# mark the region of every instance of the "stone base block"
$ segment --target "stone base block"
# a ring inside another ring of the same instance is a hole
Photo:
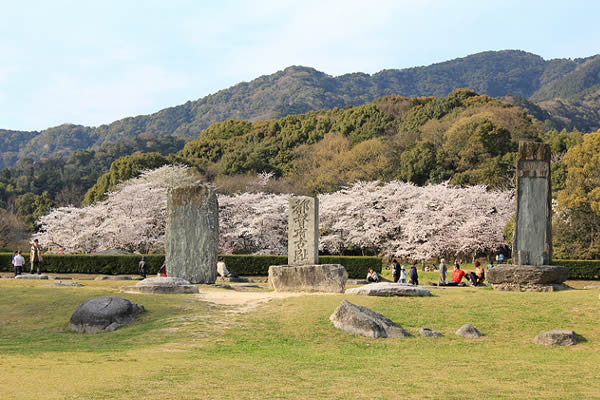
[[[197,293],[199,292],[197,287],[184,279],[167,277],[155,277],[145,279],[132,286],[127,286],[121,287],[121,292],[126,293],[164,294],[187,293]]]
[[[22,274],[24,275],[19,275],[15,276],[15,279],[27,279],[44,280],[48,280],[48,276],[47,275],[27,274]]]
[[[502,284],[492,284],[492,288],[496,290],[510,291],[525,292],[552,292],[560,290],[566,290],[571,288],[564,284],[529,284],[525,285],[510,283],[504,283]]]
[[[318,265],[290,266],[288,265],[270,266],[268,276],[268,281],[271,288],[279,292],[324,292],[343,293],[348,275],[344,267],[339,264],[322,264]]]
[[[515,265],[501,264],[488,271],[486,278],[491,285],[510,284],[522,286],[533,285],[546,285],[561,284],[568,279],[568,268],[564,266],[544,265],[539,266],[523,265]]]
[[[427,289],[422,287],[403,284],[382,282],[383,283],[372,283],[359,287],[346,290],[346,294],[356,294],[372,296],[383,296],[385,297],[390,296],[413,297],[431,296],[431,292]]]

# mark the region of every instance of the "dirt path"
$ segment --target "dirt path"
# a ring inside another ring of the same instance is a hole
[[[260,305],[268,302],[274,299],[281,299],[309,295],[325,295],[325,293],[287,292],[259,291],[225,290],[205,290],[196,295],[199,300],[209,302],[220,305],[228,306],[232,307],[231,313],[243,313],[251,311]]]

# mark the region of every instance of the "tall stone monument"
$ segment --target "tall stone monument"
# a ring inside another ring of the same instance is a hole
[[[288,220],[288,265],[276,266],[270,266],[268,280],[271,287],[276,291],[310,291],[343,293],[348,275],[344,267],[338,264],[318,264],[319,232],[319,220],[318,199],[311,197],[293,197],[289,199]]]
[[[202,184],[180,186],[170,190],[167,197],[166,262],[167,276],[177,278],[182,278],[192,283],[214,283],[217,275],[216,269],[219,235],[217,198],[213,187]]]
[[[314,197],[291,197],[289,200],[288,225],[288,264],[294,266],[314,264],[318,264],[319,230],[319,207],[318,198]]]
[[[513,241],[513,265],[499,265],[488,272],[488,280],[495,289],[519,291],[551,291],[566,288],[563,282],[568,278],[568,268],[563,266],[552,266],[552,228],[550,148],[547,144],[532,142],[520,142],[516,166],[516,214]]]

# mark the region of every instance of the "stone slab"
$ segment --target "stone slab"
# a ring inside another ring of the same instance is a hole
[[[525,265],[517,265],[501,264],[488,271],[486,278],[491,285],[498,284],[538,285],[541,284],[560,284],[568,279],[568,268],[564,266],[546,265],[537,266]]]
[[[83,287],[84,285],[78,282],[72,281],[74,282],[63,282],[59,280],[56,280],[51,284],[47,286],[67,287]]]
[[[329,318],[335,328],[354,334],[375,338],[401,338],[411,336],[403,328],[381,314],[375,312],[363,306],[356,305],[344,299]]]
[[[505,291],[524,292],[553,292],[561,290],[568,290],[572,288],[564,284],[521,284],[505,283],[503,284],[492,284],[492,288],[495,290]]]
[[[324,292],[343,293],[348,275],[344,267],[339,264],[322,264],[316,265],[293,266],[289,265],[277,266],[270,266],[268,277],[269,286],[276,291],[281,292]]]
[[[106,275],[102,276],[99,276],[94,278],[94,280],[131,280],[133,279],[129,276],[117,275]]]
[[[169,190],[167,197],[167,222],[165,246],[166,250],[165,259],[167,276],[182,278],[192,283],[214,283],[217,276],[217,251],[219,240],[218,204],[214,188],[208,185],[199,184],[183,185]]]
[[[197,287],[184,279],[168,277],[155,277],[151,278],[147,278],[137,283],[133,286],[125,286],[120,288],[121,292],[126,293],[160,294],[196,293],[199,292]]]
[[[22,275],[18,275],[14,278],[17,279],[24,279],[43,280],[47,280],[49,276],[45,275],[29,274],[24,274]]]
[[[348,289],[344,292],[347,294],[355,294],[371,296],[380,296],[387,297],[391,296],[408,297],[416,297],[431,296],[431,292],[427,289],[417,286],[404,284],[381,282],[383,283],[372,283],[359,287]]]
[[[535,142],[520,142],[517,156],[516,171],[516,215],[513,239],[513,262],[518,265],[543,265],[550,264],[552,259],[552,247],[551,170],[550,166],[551,154],[549,145]]]

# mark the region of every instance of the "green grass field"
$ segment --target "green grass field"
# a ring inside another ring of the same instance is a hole
[[[119,281],[84,281],[85,288],[47,287],[48,282],[0,279],[0,399],[254,399],[277,398],[315,399],[362,399],[381,398],[422,399],[514,399],[600,399],[598,368],[600,364],[600,290],[573,290],[554,293],[515,293],[494,291],[488,288],[451,288],[435,290],[431,298],[381,298],[346,295],[310,295],[271,301],[247,313],[235,313],[234,306],[219,306],[202,301],[196,295],[139,295],[119,294]],[[68,319],[77,306],[89,298],[104,295],[118,295],[144,305],[147,310],[135,323],[112,332],[92,335],[72,333],[68,328]],[[366,306],[389,317],[413,334],[422,326],[443,332],[443,338],[371,339],[352,335],[334,329],[328,319],[342,299]],[[573,329],[580,337],[582,343],[571,347],[546,347],[530,343],[538,333],[552,329]],[[464,323],[474,324],[486,336],[477,340],[467,340],[453,334]],[[423,282],[435,279],[435,272],[429,278],[421,273]],[[201,288],[201,292],[224,289]]]

